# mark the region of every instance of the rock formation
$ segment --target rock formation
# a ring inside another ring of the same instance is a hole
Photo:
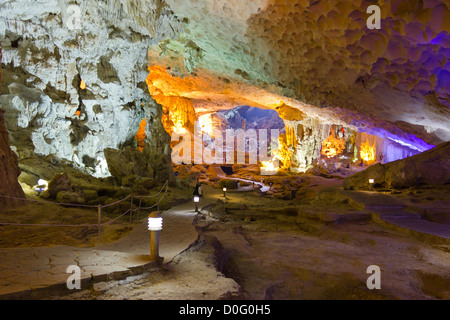
[[[4,122],[4,110],[0,109],[0,180],[1,182],[0,187],[0,207],[5,208],[17,206],[23,203],[19,200],[7,198],[7,197],[20,198],[24,198],[25,196],[23,191],[17,179],[20,174],[20,170],[18,166],[17,155],[10,149],[8,132],[5,127]],[[0,97],[2,93],[1,89],[2,77],[2,73],[0,68]],[[2,56],[2,49],[0,45],[0,61]],[[6,196],[3,199],[1,196]]]
[[[170,142],[165,134],[184,129],[193,130],[194,123],[200,116],[245,105],[277,111],[285,122],[286,132],[283,154],[287,152],[285,161],[293,171],[306,171],[320,156],[321,144],[327,137],[331,125],[344,126],[347,131],[379,138],[376,159],[382,163],[404,158],[427,150],[450,139],[449,113],[450,69],[449,3],[445,0],[377,1],[381,11],[381,29],[368,28],[368,7],[376,3],[371,0],[295,1],[273,0],[238,1],[230,0],[119,0],[88,2],[52,0],[36,6],[33,0],[7,0],[0,4],[0,35],[4,52],[2,59],[3,77],[1,105],[7,112],[5,118],[11,141],[21,159],[38,154],[71,161],[74,166],[99,178],[111,175],[104,153],[104,149],[122,150],[131,145],[143,119],[147,122],[145,144],[141,141],[135,146],[170,156]]]
[[[372,189],[368,179],[373,179],[373,188],[403,188],[411,186],[432,185],[436,186],[450,183],[450,141],[438,146],[432,150],[401,160],[384,164],[376,164],[361,172],[344,179],[344,188],[351,190],[367,190]]]
[[[18,181],[18,178],[21,172],[18,166],[17,155],[10,149],[8,140],[8,132],[4,125],[4,111],[0,108],[0,182],[0,208],[5,208],[12,207],[23,204],[22,201],[8,198],[6,197],[19,198],[25,198],[24,193]]]
[[[37,3],[32,0],[4,1],[0,4],[0,37],[3,48],[2,66],[3,72],[2,95],[0,105],[6,112],[6,126],[10,133],[10,142],[22,159],[38,154],[71,161],[75,167],[97,177],[106,177],[110,175],[103,150],[107,148],[120,149],[132,141],[144,118],[153,129],[147,129],[146,146],[163,154],[170,154],[158,137],[165,132],[156,132],[154,123],[161,120],[160,108],[149,95],[145,80],[147,76],[147,52],[149,44],[174,35],[179,28],[179,22],[162,1],[87,1],[77,2],[55,0]]]

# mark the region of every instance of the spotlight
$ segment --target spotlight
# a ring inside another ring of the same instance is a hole
[[[34,188],[36,192],[40,193],[46,190],[48,190],[48,182],[46,180],[40,179],[39,178],[38,183]]]

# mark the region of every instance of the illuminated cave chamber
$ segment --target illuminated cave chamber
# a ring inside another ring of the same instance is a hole
[[[366,8],[374,1],[310,1],[258,0],[241,2],[206,0],[85,1],[79,4],[83,19],[81,30],[71,31],[66,25],[68,1],[47,1],[45,6],[36,6],[32,0],[9,1],[1,7],[0,30],[3,78],[0,105],[5,111],[5,122],[12,150],[18,155],[21,168],[48,180],[53,178],[43,171],[42,161],[56,165],[63,163],[97,177],[115,176],[119,182],[129,175],[157,177],[156,173],[170,174],[170,135],[174,132],[192,131],[197,120],[220,127],[220,113],[244,106],[276,111],[283,122],[284,133],[279,138],[278,158],[283,169],[304,173],[318,164],[330,168],[347,165],[386,163],[422,152],[450,140],[449,114],[450,67],[448,60],[450,47],[448,2],[442,0],[412,1],[383,1],[383,30],[367,30]],[[135,170],[135,163],[146,164]]]
[[[326,139],[322,141],[321,162],[333,168],[339,168],[342,164],[354,165],[372,165],[376,163],[387,163],[406,158],[421,153],[417,150],[400,144],[387,138],[381,138],[375,135],[355,131],[340,125],[327,125],[326,128],[329,128],[329,135]]]
[[[278,161],[279,168],[299,173],[308,171],[319,165],[331,171],[346,167],[365,167],[378,163],[386,163],[406,158],[421,152],[414,145],[406,146],[387,137],[380,137],[376,135],[358,131],[347,126],[325,123],[316,118],[310,117],[298,110],[282,104],[272,110],[246,106],[210,112],[196,113],[194,105],[191,100],[177,97],[166,97],[163,95],[155,97],[163,106],[164,113],[163,122],[165,129],[168,133],[191,134],[192,141],[191,158],[185,163],[195,163],[195,159],[199,159],[195,154],[193,132],[197,130],[208,137],[208,142],[203,141],[203,147],[215,148],[214,131],[218,130],[226,138],[226,130],[254,130],[259,138],[258,130],[265,129],[268,133],[268,156],[271,160],[257,162],[261,167],[272,168],[274,159]],[[224,149],[223,162],[215,164],[226,165],[226,152],[233,152],[235,164],[237,160],[236,149],[237,143],[233,145],[233,150],[226,150],[226,141],[222,141]],[[273,129],[278,129],[280,134],[275,148],[269,132]],[[245,139],[246,164],[248,164],[249,139]],[[178,141],[172,141],[171,147],[177,146]]]
[[[196,157],[194,145],[194,133],[201,136],[203,148],[208,148],[212,150],[216,150],[217,143],[221,142],[223,153],[221,157],[222,162],[217,161],[213,164],[224,165],[230,165],[227,156],[232,155],[234,160],[233,164],[238,164],[238,150],[240,134],[244,134],[242,151],[245,153],[245,164],[250,164],[249,159],[250,146],[254,141],[257,152],[262,148],[265,146],[266,156],[270,157],[272,149],[274,149],[274,153],[278,155],[278,150],[277,145],[272,143],[272,139],[278,139],[279,134],[284,135],[285,125],[283,121],[274,110],[263,109],[247,106],[241,106],[231,109],[221,110],[211,113],[197,113],[191,121],[185,122],[183,119],[191,118],[184,113],[186,108],[181,113],[177,107],[169,112],[171,115],[165,117],[173,119],[165,127],[167,131],[171,133],[175,132],[181,134],[191,134],[192,149],[191,160],[185,162],[194,163],[198,159],[203,159],[204,154],[200,151],[200,158]],[[227,144],[227,139],[231,137],[235,140],[231,146]],[[265,132],[266,140],[261,141],[262,137],[260,130]],[[272,136],[272,130],[276,130],[277,136]],[[173,141],[172,146],[178,145],[178,141]],[[184,126],[177,126],[172,123],[185,124]],[[266,143],[263,147],[262,143]]]

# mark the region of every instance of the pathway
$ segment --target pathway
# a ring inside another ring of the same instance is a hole
[[[359,202],[365,204],[366,209],[374,213],[373,217],[374,221],[384,225],[394,227],[398,230],[412,234],[420,239],[434,243],[445,244],[450,244],[450,225],[437,223],[426,220],[419,214],[407,210],[407,206],[402,202],[392,196],[378,192],[360,191],[343,191],[347,194]]]
[[[149,260],[150,248],[150,233],[147,229],[147,220],[142,221],[135,225],[132,231],[126,236],[113,243],[97,246],[93,248],[80,248],[64,246],[33,248],[6,248],[0,249],[0,299],[38,299],[46,296],[68,293],[66,283],[71,274],[67,273],[67,268],[72,265],[80,266],[82,289],[94,282],[102,282],[113,279],[122,279],[132,275],[141,273],[147,268],[158,267],[155,263]],[[193,221],[196,214],[193,203],[187,203],[176,207],[162,213],[163,221],[163,229],[160,234],[160,256],[165,258],[163,263],[168,263],[178,254],[188,248],[198,237]],[[216,201],[220,193],[210,188],[199,204],[203,206]]]

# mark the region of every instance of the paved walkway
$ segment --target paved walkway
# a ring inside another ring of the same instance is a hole
[[[91,248],[79,248],[64,246],[37,248],[22,248],[0,249],[0,299],[7,299],[28,298],[35,299],[48,297],[50,293],[55,295],[69,292],[66,286],[67,279],[71,275],[66,272],[68,267],[72,265],[78,265],[81,269],[82,289],[93,283],[102,282],[113,279],[123,279],[132,275],[141,273],[145,270],[158,267],[155,263],[149,260],[150,246],[150,233],[147,229],[147,224],[145,220],[133,228],[129,235],[111,244],[101,245]],[[346,192],[357,200],[366,204],[366,208],[374,212],[375,220],[380,223],[393,225],[413,233],[418,237],[435,242],[450,244],[450,226],[426,221],[419,214],[415,214],[405,210],[406,206],[397,199],[380,193],[368,192]],[[178,254],[186,249],[197,239],[198,235],[193,224],[195,214],[194,203],[187,203],[163,212],[163,229],[160,235],[160,256],[165,258],[163,263],[168,263]],[[201,207],[215,202],[222,195],[221,191],[208,188],[201,199]]]
[[[422,240],[433,243],[450,245],[450,225],[431,222],[422,218],[420,214],[406,210],[407,206],[399,200],[389,195],[377,192],[359,191],[344,191],[344,192],[365,205],[367,210],[373,212],[373,220],[376,222],[410,234]]]
[[[260,190],[262,193],[266,192],[270,190],[270,186],[266,186],[264,183],[251,180],[244,179],[240,178],[227,177],[223,177],[223,179],[233,180],[245,182],[250,184],[254,184],[261,187]],[[240,187],[238,191],[250,191],[254,190],[253,185],[249,185],[251,186],[244,187]]]
[[[159,266],[149,259],[150,249],[150,233],[147,228],[147,224],[145,220],[134,227],[130,234],[113,243],[97,246],[93,248],[79,248],[64,246],[33,248],[22,248],[0,249],[0,299],[36,299],[48,297],[50,293],[55,295],[69,292],[66,285],[68,279],[71,274],[67,273],[67,268],[72,265],[78,265],[81,270],[81,283],[82,289],[87,287],[91,284],[114,279],[123,279],[129,276],[141,273],[145,270]],[[196,214],[193,203],[187,203],[163,212],[163,229],[160,233],[160,256],[165,258],[163,263],[168,263],[178,254],[188,248],[198,237],[193,221]],[[215,193],[212,189],[207,191],[208,197],[202,197],[200,205],[203,206],[215,202],[220,193]]]

